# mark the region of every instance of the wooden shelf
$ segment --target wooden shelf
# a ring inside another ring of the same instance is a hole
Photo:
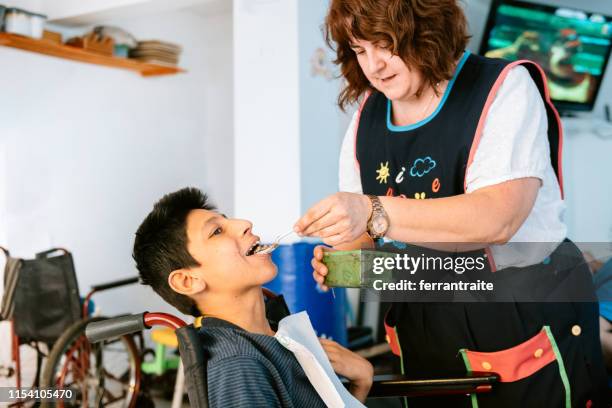
[[[138,72],[143,76],[154,76],[174,74],[184,72],[182,68],[141,62],[132,59],[107,56],[71,46],[56,43],[46,40],[40,40],[18,35],[7,33],[0,33],[0,45],[56,57],[71,60],[117,68],[130,70]]]

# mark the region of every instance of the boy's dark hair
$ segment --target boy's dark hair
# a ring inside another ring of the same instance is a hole
[[[201,266],[187,250],[187,243],[186,220],[190,211],[197,209],[214,210],[215,208],[208,200],[207,196],[198,189],[194,188],[185,188],[166,195],[158,201],[137,230],[133,250],[133,256],[143,284],[149,285],[167,302],[185,314],[196,316],[201,315],[194,301],[187,296],[174,291],[168,284],[168,277],[171,272],[178,269]]]

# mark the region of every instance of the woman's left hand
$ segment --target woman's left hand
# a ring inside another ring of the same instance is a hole
[[[324,339],[319,339],[322,346],[330,361],[335,372],[340,375],[347,378],[350,382],[350,391],[352,395],[363,403],[366,399],[373,382],[373,366],[369,361],[355,353],[345,348],[332,340]]]
[[[367,195],[343,192],[339,192],[320,201],[311,207],[295,224],[294,229],[298,234],[322,238],[323,242],[328,245],[334,246],[355,240],[367,231],[367,223],[371,213],[371,202]]]

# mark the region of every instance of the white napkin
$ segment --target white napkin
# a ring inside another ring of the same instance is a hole
[[[280,321],[275,337],[279,343],[292,352],[305,372],[307,377],[321,398],[328,407],[334,408],[338,407],[357,408],[365,407],[344,387],[334,371],[314,331],[307,312],[303,311],[286,317]]]

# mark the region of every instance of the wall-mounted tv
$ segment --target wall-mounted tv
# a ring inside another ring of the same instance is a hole
[[[513,0],[493,0],[481,45],[480,53],[485,56],[512,60],[527,59],[537,62],[546,72],[551,99],[560,111],[577,110],[589,111],[593,108],[605,72],[611,49],[612,33],[612,18],[601,14],[586,11]]]

